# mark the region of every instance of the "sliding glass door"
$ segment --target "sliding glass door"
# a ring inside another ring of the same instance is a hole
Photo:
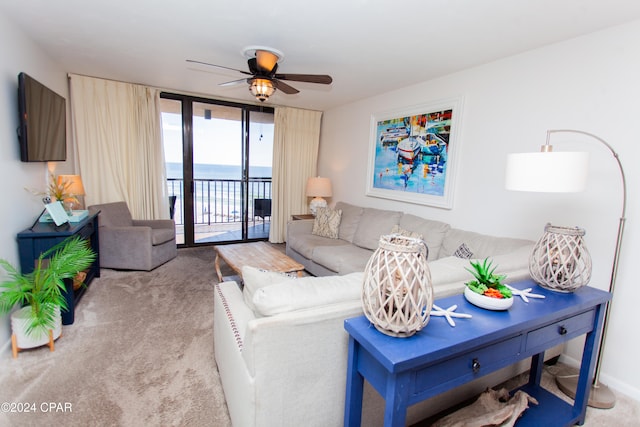
[[[175,197],[174,217],[176,224],[178,243],[188,246],[264,239],[268,238],[271,213],[271,166],[273,147],[273,110],[268,111],[259,107],[169,94],[163,94],[162,104],[165,147],[169,195]]]

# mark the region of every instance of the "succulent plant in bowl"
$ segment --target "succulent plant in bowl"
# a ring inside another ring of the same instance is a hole
[[[493,266],[492,262],[487,258],[482,261],[469,261],[473,269],[465,268],[473,275],[474,279],[467,282],[464,294],[467,300],[473,304],[484,308],[496,310],[503,310],[508,308],[513,304],[512,291],[502,282],[507,276],[494,274],[497,266]]]

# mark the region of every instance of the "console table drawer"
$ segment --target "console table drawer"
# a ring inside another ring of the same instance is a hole
[[[525,351],[536,350],[543,348],[548,348],[588,332],[592,330],[594,321],[595,311],[591,310],[572,317],[567,318],[562,320],[530,332],[527,334]]]
[[[440,384],[466,380],[471,377],[477,376],[478,377],[492,372],[501,362],[511,361],[519,354],[522,340],[522,335],[517,336],[497,343],[494,343],[468,352],[462,355],[422,369],[416,373],[416,384],[413,391],[417,394],[424,390],[432,388]]]

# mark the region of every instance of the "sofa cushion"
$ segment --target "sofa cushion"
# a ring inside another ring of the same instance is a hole
[[[313,252],[312,261],[339,274],[345,274],[359,271],[363,271],[366,264],[373,253],[371,250],[355,246],[355,245],[346,244],[341,246],[317,246]]]
[[[464,290],[464,284],[473,278],[472,274],[466,269],[471,267],[469,262],[475,259],[469,260],[452,256],[447,256],[428,263],[433,282],[434,298],[439,298],[460,293]],[[496,269],[495,274],[506,274],[505,283],[511,283],[530,278],[528,272],[528,258],[534,246],[533,241],[509,252],[499,255],[489,257]]]
[[[394,226],[399,224],[402,212],[396,211],[382,210],[371,208],[364,208],[363,212],[353,239],[353,243],[358,246],[366,249],[375,250],[378,246],[380,235],[389,234]]]
[[[268,271],[249,266],[243,266],[242,270],[243,288],[243,298],[247,306],[255,312],[255,308],[253,302],[253,298],[256,291],[261,288],[286,281],[297,280],[297,276],[290,275],[286,273]]]
[[[443,222],[421,218],[411,214],[405,214],[400,218],[399,226],[403,229],[418,233],[422,235],[424,240],[427,245],[429,251],[428,256],[428,262],[438,258],[441,246],[447,232],[450,228],[449,224]]]
[[[463,243],[472,250],[474,259],[481,259],[507,253],[524,246],[535,243],[529,240],[501,237],[496,237],[458,229],[450,229],[446,234],[440,250],[439,257],[452,256]]]
[[[333,209],[326,207],[328,208],[318,208],[317,211],[312,230],[312,234],[323,237],[334,239],[338,238],[339,227],[341,220],[342,211],[338,209]]]
[[[339,238],[348,242],[352,243],[357,228],[364,209],[361,207],[342,202],[337,202],[335,208],[341,210],[342,212],[341,220],[339,230]]]
[[[292,281],[278,283],[258,289],[253,296],[253,304],[260,315],[271,316],[287,312],[347,301],[359,300],[361,292],[363,277],[363,272],[357,272],[343,276],[305,277]]]
[[[428,263],[431,274],[434,291],[444,284],[457,282],[461,285],[465,282],[473,279],[472,274],[465,269],[470,267],[470,261],[465,259],[449,256]]]
[[[315,249],[319,247],[323,247],[327,246],[331,247],[346,246],[351,246],[351,244],[341,239],[331,239],[311,234],[298,234],[292,235],[290,234],[286,243],[289,248],[297,252],[308,259],[312,259]]]

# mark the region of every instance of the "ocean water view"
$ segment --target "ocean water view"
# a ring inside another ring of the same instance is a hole
[[[242,217],[241,184],[241,167],[237,165],[194,164],[194,224],[204,224],[234,222],[240,221]],[[263,181],[250,181],[248,188],[249,210],[248,214],[251,219],[253,215],[253,198],[271,198],[271,187],[272,167],[250,167],[250,178],[267,178]],[[184,190],[182,184],[182,164],[166,162],[167,179],[181,180],[168,182],[169,195],[177,196],[175,207],[175,218],[177,224],[183,224],[182,199]],[[234,180],[232,181],[219,181],[221,180]]]
[[[201,164],[194,164],[194,179],[241,179],[241,165],[235,165]],[[180,163],[174,163],[166,162],[167,179],[182,179],[183,171],[182,173],[183,165]],[[272,168],[264,166],[251,166],[249,172],[250,178],[268,178],[272,177]]]

